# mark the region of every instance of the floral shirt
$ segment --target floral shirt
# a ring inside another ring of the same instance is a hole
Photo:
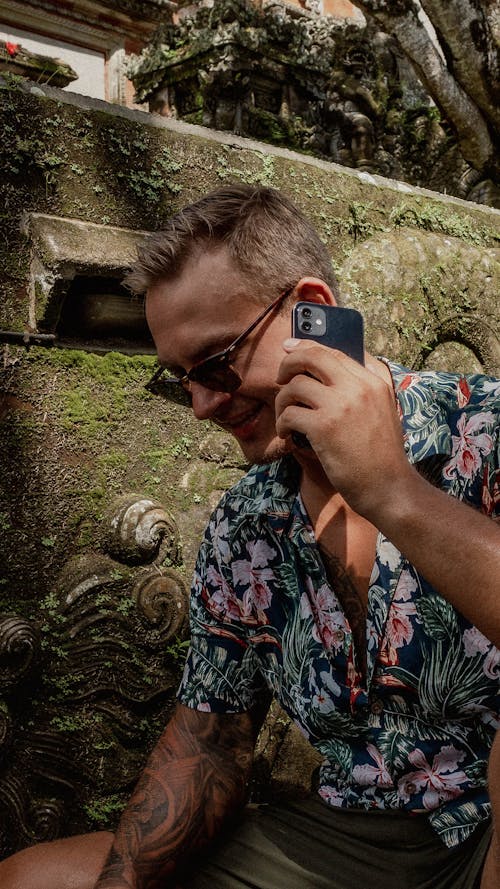
[[[383,535],[379,533],[370,584],[366,630],[367,680],[357,670],[351,628],[328,581],[309,520],[298,493],[299,467],[291,456],[269,465],[253,467],[222,499],[210,521],[201,546],[193,583],[191,610],[191,645],[179,694],[182,703],[201,710],[223,713],[246,711],[271,691],[314,747],[324,755],[319,793],[331,806],[428,812],[431,824],[448,847],[462,842],[489,813],[486,777],[488,754],[499,719],[500,651],[445,600]],[[444,490],[496,519],[500,519],[500,379],[431,372],[414,373],[390,363],[409,460]],[[453,546],[442,559],[454,559]]]

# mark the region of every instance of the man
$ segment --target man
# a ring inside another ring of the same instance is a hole
[[[148,386],[155,393],[184,392],[197,418],[210,419],[235,436],[253,469],[224,497],[212,517],[201,546],[192,589],[191,646],[175,712],[142,775],[113,839],[108,833],[74,838],[21,853],[5,865],[2,887],[130,889],[269,887],[273,889],[342,889],[357,884],[388,889],[493,889],[499,885],[497,840],[490,823],[485,770],[498,722],[500,529],[495,521],[500,511],[499,441],[500,381],[485,377],[410,372],[366,354],[365,368],[335,350],[290,338],[290,309],[298,299],[335,306],[339,297],[328,254],[312,227],[284,196],[267,188],[235,185],[219,189],[173,217],[167,230],[149,239],[128,282],[138,292],[147,292],[146,311],[161,366]],[[253,808],[241,818],[255,739],[272,693],[325,757],[318,796],[294,805]],[[490,795],[498,807],[498,741],[491,756]],[[292,434],[305,434],[311,447],[296,447]]]

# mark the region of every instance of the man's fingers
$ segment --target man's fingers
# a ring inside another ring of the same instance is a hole
[[[285,347],[286,354],[279,368],[277,379],[278,384],[285,385],[295,376],[299,374],[307,374],[314,377],[325,385],[331,385],[335,383],[336,377],[346,377],[350,374],[361,378],[367,371],[349,356],[342,352],[313,342],[289,340],[285,342],[299,342],[290,351]]]

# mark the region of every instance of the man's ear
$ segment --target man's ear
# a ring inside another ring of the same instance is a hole
[[[336,306],[337,302],[330,288],[322,279],[311,277],[303,277],[297,284],[294,291],[298,301],[305,301]]]

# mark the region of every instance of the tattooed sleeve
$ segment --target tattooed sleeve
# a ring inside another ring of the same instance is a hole
[[[108,860],[95,889],[164,889],[175,884],[175,873],[191,853],[205,849],[219,832],[226,819],[244,804],[257,727],[250,713],[224,715],[201,712],[179,705],[175,714],[164,732],[142,774],[127,808],[122,816]]]

